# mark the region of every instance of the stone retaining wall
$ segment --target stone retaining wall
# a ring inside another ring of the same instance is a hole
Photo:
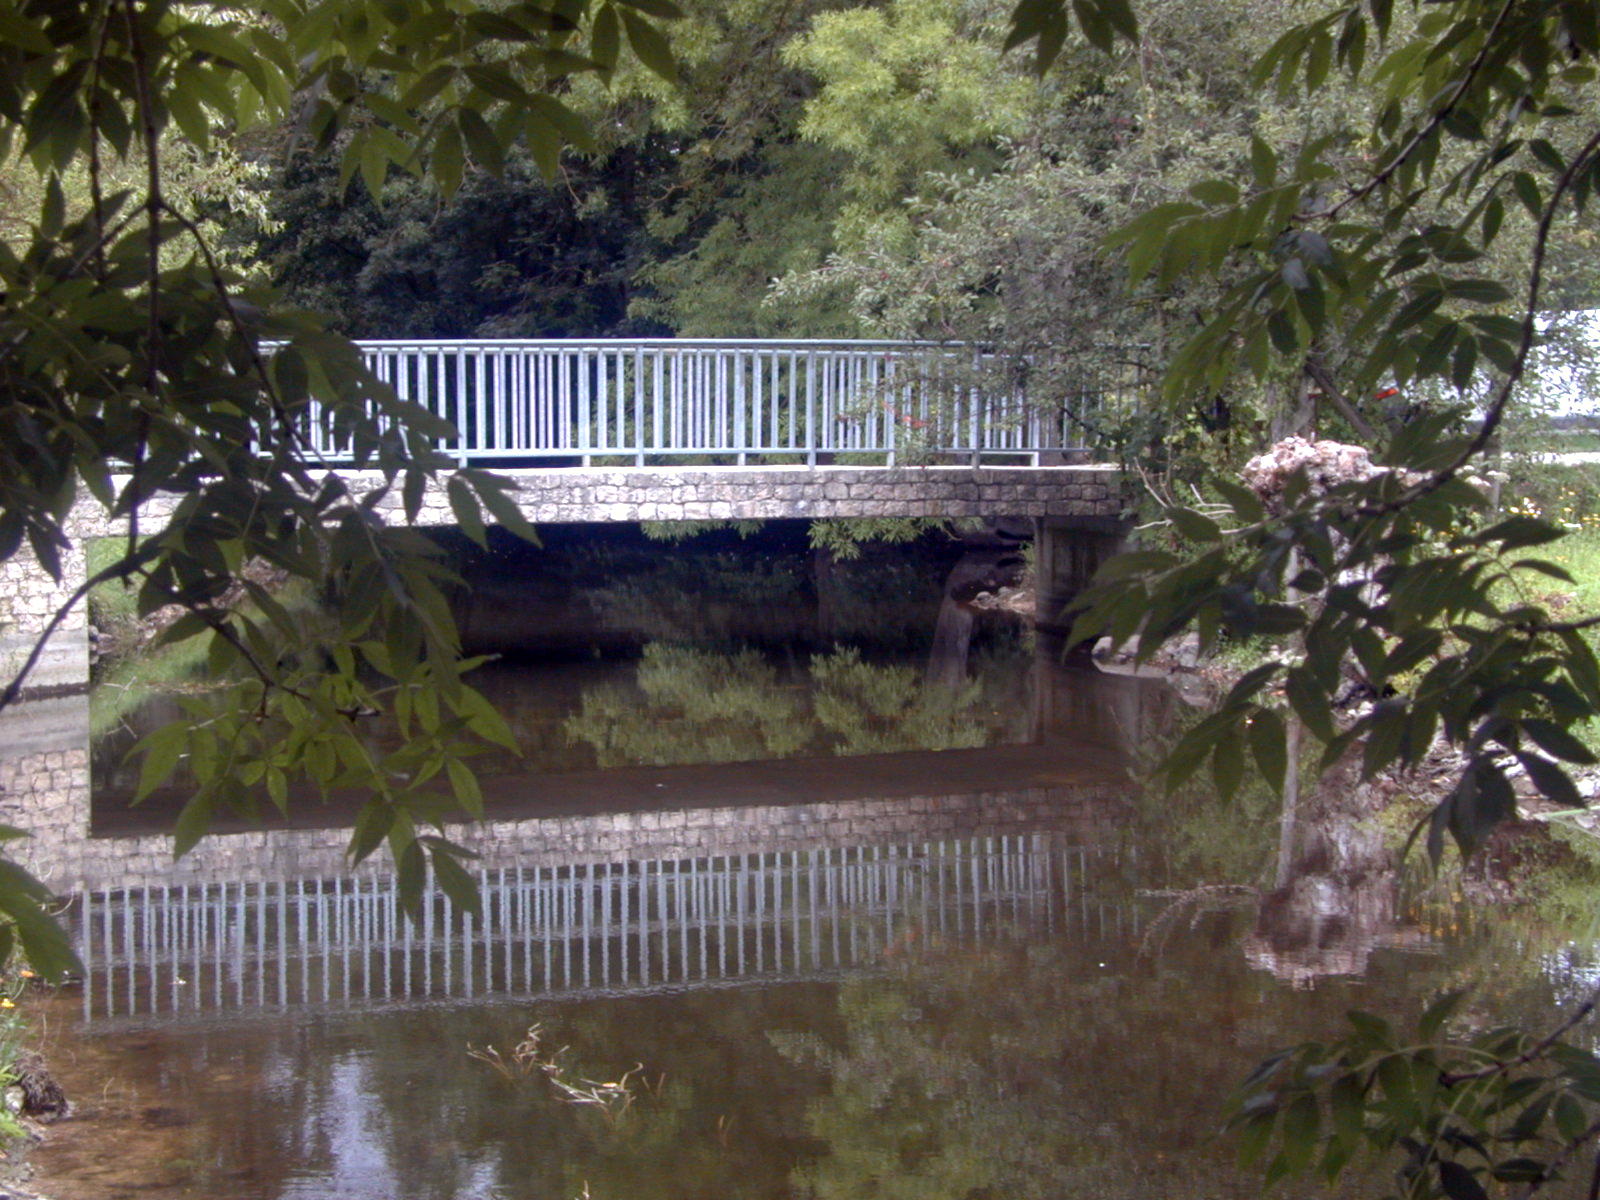
[[[72,546],[62,553],[62,580],[53,580],[26,545],[0,564],[0,686],[6,685],[26,661],[59,610],[66,606],[87,575],[82,538],[75,538]],[[24,685],[30,689],[53,688],[85,683],[88,675],[87,610],[82,600],[72,605],[45,644]]]
[[[1120,472],[1109,466],[1043,467],[822,467],[515,469],[498,472],[516,483],[516,495],[523,514],[534,523],[604,523],[650,521],[880,517],[966,517],[979,516],[1116,518],[1125,506]],[[124,535],[125,521],[109,521],[97,506],[81,502],[69,522],[74,537]],[[426,491],[417,523],[432,526],[457,524],[442,486]],[[158,495],[144,504],[141,518],[154,527],[169,517],[175,501]],[[381,482],[374,472],[345,472],[358,496]],[[394,493],[377,506],[386,517],[399,521],[400,497]]]
[[[587,815],[449,826],[446,835],[480,853],[483,868],[668,860],[820,848],[929,841],[969,836],[1061,832],[1090,843],[1119,820],[1124,805],[1111,790],[1076,786],[773,806],[761,805]],[[182,859],[174,863],[170,836],[88,837],[89,769],[87,750],[49,750],[0,761],[0,820],[27,828],[34,836],[13,846],[13,856],[57,892],[381,875],[392,873],[388,858],[381,852],[353,871],[346,864],[347,829],[264,831],[210,835]]]

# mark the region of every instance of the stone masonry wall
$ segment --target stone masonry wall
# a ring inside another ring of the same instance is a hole
[[[607,522],[878,517],[963,517],[980,516],[1116,518],[1125,507],[1121,473],[1108,466],[1047,467],[822,467],[515,469],[498,472],[516,483],[519,506],[531,522]],[[124,523],[107,521],[100,511],[84,503],[74,512],[71,524],[75,536],[111,536],[125,532]],[[424,525],[457,524],[442,486],[426,492],[418,522]],[[172,500],[156,496],[142,508],[143,518],[154,526],[171,513]],[[380,482],[373,472],[346,472],[357,495]],[[393,520],[399,517],[400,499],[392,494],[377,509]]]
[[[26,545],[0,564],[0,688],[9,683],[60,609],[67,606],[73,592],[87,576],[82,539],[75,539],[72,546],[62,554],[63,579],[56,581],[41,566]],[[71,606],[47,643],[24,683],[29,690],[86,684],[88,677],[87,614],[82,600]]]
[[[666,860],[818,848],[906,843],[972,836],[1062,831],[1090,843],[1117,821],[1122,805],[1108,790],[1056,787],[957,795],[606,814],[448,826],[446,835],[478,852],[484,868]],[[28,827],[35,836],[15,846],[14,856],[58,892],[359,876],[388,876],[391,866],[382,852],[352,871],[345,861],[347,830],[264,831],[210,835],[181,860],[173,862],[171,837],[160,835],[90,838],[69,815],[87,811],[88,753],[55,751],[0,764],[0,787],[7,788],[3,819]]]

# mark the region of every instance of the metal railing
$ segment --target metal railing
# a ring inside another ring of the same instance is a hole
[[[693,457],[742,465],[755,461],[816,464],[821,456],[876,456],[884,463],[945,457],[1017,456],[1037,462],[1040,455],[1078,449],[1083,411],[1101,402],[1103,388],[1042,404],[1030,402],[1017,371],[1002,357],[957,344],[892,341],[657,339],[623,340],[387,340],[358,342],[368,367],[404,400],[414,402],[454,425],[455,435],[437,445],[464,465],[644,463]],[[307,431],[327,461],[349,461],[350,447],[312,410]]]
[[[70,920],[85,967],[84,1016],[96,1020],[216,1010],[456,999],[492,994],[542,996],[634,992],[816,977],[867,966],[922,942],[1009,936],[1020,927],[1070,927],[1091,938],[1137,934],[1139,915],[1102,895],[1093,880],[1121,859],[1117,851],[1070,844],[1054,834],[1027,834],[905,845],[879,845],[671,860],[497,869],[479,874],[480,916],[459,912],[439,893],[430,891],[419,922],[405,918],[393,879],[357,878],[104,891],[81,895]]]

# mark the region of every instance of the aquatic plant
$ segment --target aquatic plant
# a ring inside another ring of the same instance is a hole
[[[637,1063],[614,1081],[597,1081],[582,1076],[565,1061],[570,1049],[566,1045],[553,1052],[543,1050],[543,1024],[536,1022],[529,1026],[522,1040],[506,1055],[491,1044],[480,1049],[468,1044],[467,1055],[485,1064],[510,1083],[520,1083],[539,1073],[547,1080],[558,1099],[570,1104],[597,1109],[611,1126],[617,1125],[633,1105],[643,1064]]]

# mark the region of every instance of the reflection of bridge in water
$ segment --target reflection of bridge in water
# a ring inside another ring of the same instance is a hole
[[[1089,849],[1051,833],[1035,833],[902,845],[890,844],[669,860],[490,869],[480,873],[481,915],[473,916],[431,891],[419,921],[407,919],[391,879],[375,876],[85,892],[72,920],[86,966],[85,1013],[99,1024],[170,1020],[220,1010],[468,999],[500,994],[551,998],[588,994],[617,994],[828,977],[932,942],[989,938],[1017,929],[1076,929],[1093,936],[1116,932],[1137,919],[1124,906],[1097,899],[1088,878],[1116,852]]]
[[[464,913],[430,890],[420,922],[403,915],[386,863],[375,857],[351,869],[336,805],[307,824],[215,832],[176,863],[160,813],[101,823],[91,811],[86,701],[80,696],[22,706],[0,719],[0,818],[35,834],[14,849],[17,859],[73,903],[66,914],[88,968],[85,1007],[96,1023],[193,1020],[207,1013],[293,1005],[440,1002],[499,994],[550,996],[820,978],[946,938],[984,938],[1010,927],[1041,931],[1076,920],[1086,933],[1130,919],[1083,880],[1110,865],[1129,799],[1116,743],[1123,730],[1139,728],[1147,693],[1117,679],[1058,686],[1041,678],[1036,742],[983,748],[687,767],[649,767],[489,780],[485,792],[500,796],[488,821],[446,825],[445,833],[481,853],[482,917]]]

